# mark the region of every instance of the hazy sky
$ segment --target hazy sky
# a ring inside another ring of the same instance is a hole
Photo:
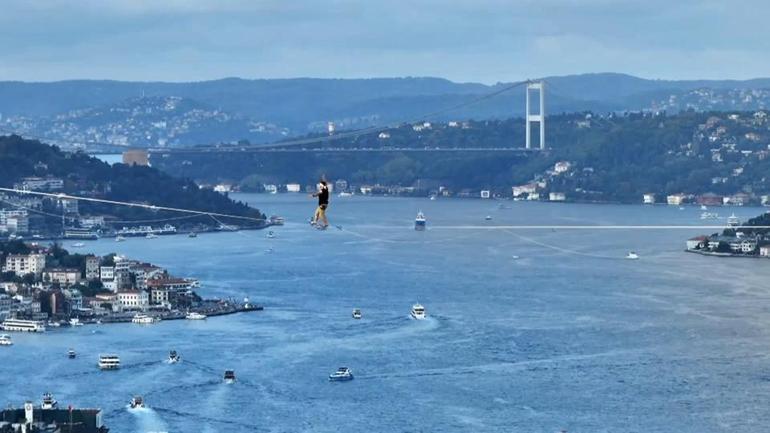
[[[495,82],[586,72],[624,72],[649,78],[746,78],[770,75],[770,39],[765,35],[770,6],[768,1],[665,0],[628,1],[612,0],[329,0],[3,0],[0,6],[0,80],[45,81],[76,78],[106,78],[126,80],[190,81],[235,76],[247,78],[322,77],[440,76],[459,81]]]

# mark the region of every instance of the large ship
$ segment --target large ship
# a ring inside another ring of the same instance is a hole
[[[415,230],[420,231],[421,231],[425,230],[426,226],[426,219],[424,214],[420,211],[419,211],[415,220]]]
[[[177,230],[175,226],[167,224],[162,227],[143,226],[133,227],[124,227],[116,232],[116,236],[127,237],[146,237],[149,235],[157,236],[158,235],[167,235],[176,234]]]
[[[120,360],[118,356],[113,354],[109,354],[107,355],[100,355],[98,365],[100,370],[115,370],[120,368]]]
[[[99,233],[91,229],[79,228],[66,228],[64,232],[64,238],[67,239],[92,240],[97,240],[99,237]]]
[[[45,332],[46,328],[43,322],[30,320],[14,319],[8,319],[4,320],[1,325],[3,330],[7,331],[26,332]]]
[[[153,317],[145,314],[138,313],[132,317],[132,323],[139,324],[152,324],[156,322],[156,318]]]

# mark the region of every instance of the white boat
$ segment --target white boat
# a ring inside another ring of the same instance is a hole
[[[58,402],[53,398],[52,394],[47,392],[48,393],[44,393],[42,398],[41,409],[46,410],[56,409],[58,405]]]
[[[68,351],[68,358],[71,359],[75,359],[76,357],[76,353],[74,349],[70,348]]]
[[[78,242],[71,245],[74,248],[81,248],[85,246],[85,244],[81,242]]]
[[[353,194],[349,192],[341,192],[337,195],[340,197],[348,197],[353,196]]]
[[[225,383],[231,384],[235,382],[236,380],[235,374],[233,370],[225,370],[223,379]]]
[[[195,238],[197,237],[197,233],[195,232],[190,232],[188,235],[189,238]]]
[[[158,238],[156,237],[158,236],[153,233],[149,233],[145,236],[147,240],[148,239],[153,239]]]
[[[6,334],[0,334],[0,346],[9,346],[13,345],[13,343],[10,335]]]
[[[700,217],[703,220],[718,219],[719,217],[717,213],[705,212],[703,212]]]
[[[420,211],[419,211],[415,219],[415,230],[420,231],[421,231],[425,230],[426,226],[426,218],[424,214]]]
[[[120,360],[118,356],[113,354],[109,354],[105,355],[100,355],[98,365],[99,369],[104,370],[115,370],[120,368]]]
[[[125,237],[118,235],[117,237],[116,235],[115,241],[117,242],[121,242],[125,241]]]
[[[701,205],[700,208],[703,211],[707,211],[708,209],[706,205]]]
[[[625,258],[631,260],[635,260],[639,259],[639,258],[638,254],[632,251],[630,252],[629,252]]]
[[[208,317],[204,314],[196,312],[189,312],[185,317],[186,319],[191,320],[203,320],[207,318]]]
[[[139,408],[143,408],[145,407],[143,399],[141,396],[134,396],[131,400],[130,404],[130,408],[135,409]]]
[[[78,319],[80,318],[71,318],[69,321],[70,326],[83,326],[83,323]]]
[[[425,312],[425,308],[420,304],[418,303],[413,305],[410,314],[412,318],[419,320],[425,319],[426,315]]]
[[[512,258],[513,260],[517,260],[521,257],[517,255],[512,255],[511,259]]]
[[[146,314],[137,313],[132,319],[132,323],[139,324],[152,324],[156,322],[156,320],[154,317],[146,315]]]
[[[362,317],[362,313],[360,309],[356,308],[357,309],[354,309],[352,313],[352,317],[355,319],[361,319]]]
[[[435,195],[431,195],[430,198],[431,201],[435,201],[437,199]]]
[[[181,358],[178,353],[174,350],[171,350],[169,354],[168,361],[170,363],[178,363],[181,359]]]
[[[734,227],[740,225],[740,220],[733,212],[730,217],[729,216],[727,221],[728,225]]]
[[[348,381],[354,379],[352,372],[349,368],[345,367],[340,367],[337,371],[329,375],[329,381]]]
[[[46,328],[43,322],[30,320],[14,319],[5,319],[2,324],[2,329],[6,331],[27,332],[45,332]]]
[[[485,218],[486,221],[488,221],[492,220],[492,216],[488,215]]]

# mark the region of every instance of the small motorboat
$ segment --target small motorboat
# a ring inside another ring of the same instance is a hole
[[[352,313],[352,317],[355,319],[361,319],[362,317],[362,313],[360,309],[356,308],[357,309],[354,309]]]
[[[125,241],[125,238],[124,237],[119,235],[120,236],[116,236],[115,241],[117,242],[121,242]]]
[[[143,408],[145,407],[143,399],[141,396],[135,396],[131,399],[130,406],[132,409]]]
[[[153,233],[149,233],[145,236],[147,240],[148,239],[153,239],[158,238],[156,237],[158,236]]]
[[[418,231],[424,231],[426,228],[427,219],[426,218],[422,211],[419,211],[415,219],[415,230]]]
[[[78,319],[80,318],[71,318],[69,321],[70,326],[76,327],[77,326],[83,326],[83,323]]]
[[[349,381],[354,378],[351,370],[347,367],[340,367],[337,371],[329,375],[329,381]]]
[[[631,260],[635,260],[639,259],[639,258],[638,254],[632,251],[630,252],[629,252],[625,258]]]
[[[69,359],[75,359],[76,357],[76,353],[74,349],[70,348],[67,353]]]
[[[178,353],[174,350],[171,350],[169,354],[168,361],[170,363],[178,363],[181,359],[181,358]]]
[[[78,242],[71,245],[74,248],[81,248],[85,246],[85,244],[81,242]]]
[[[420,304],[418,303],[413,305],[410,314],[412,318],[419,320],[425,319],[426,315],[425,312],[425,308]]]
[[[485,218],[486,221],[490,221],[492,220],[492,216],[488,215]]]
[[[234,371],[235,370],[225,370],[223,379],[225,383],[231,384],[235,382],[236,381],[236,377]]]
[[[45,410],[56,409],[58,405],[58,402],[53,398],[52,394],[47,392],[43,394],[41,408]]]
[[[197,233],[195,232],[190,232],[188,235],[189,238],[195,238],[197,237]]]
[[[9,346],[13,345],[13,343],[10,335],[6,334],[0,334],[0,346]]]
[[[191,320],[202,320],[206,319],[207,316],[204,314],[196,312],[189,312],[185,317],[186,319]]]

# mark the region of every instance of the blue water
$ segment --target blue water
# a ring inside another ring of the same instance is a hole
[[[770,260],[708,258],[682,252],[685,239],[704,230],[535,230],[525,231],[440,229],[436,226],[519,224],[701,224],[698,208],[519,203],[500,210],[494,201],[334,197],[329,212],[330,221],[344,230],[315,231],[304,222],[313,210],[312,200],[303,195],[237,195],[267,212],[286,216],[288,223],[270,240],[261,232],[203,234],[194,240],[183,236],[90,242],[85,249],[101,254],[113,251],[160,264],[175,274],[200,278],[202,296],[247,297],[265,305],[265,311],[196,321],[169,321],[154,325],[101,325],[51,331],[44,335],[14,335],[15,346],[0,349],[2,404],[20,404],[50,390],[62,404],[102,407],[111,431],[270,432],[556,432],[761,432],[770,422],[770,290]],[[96,370],[97,356],[106,352],[119,353],[125,367],[112,373]],[[327,375],[342,365],[353,368],[355,381],[329,384]],[[430,315],[426,321],[409,320],[409,308],[419,300]],[[416,211],[425,211],[430,229],[422,233],[411,230]],[[143,394],[149,407],[141,412],[125,408],[132,394]],[[226,368],[235,369],[239,382],[226,386],[220,378]],[[184,359],[175,366],[163,361],[173,347]],[[757,208],[736,208],[737,216],[750,217],[763,211]],[[360,307],[365,318],[354,322],[349,312]],[[629,249],[640,253],[639,261],[623,260]],[[69,346],[80,352],[76,361],[65,358]]]

